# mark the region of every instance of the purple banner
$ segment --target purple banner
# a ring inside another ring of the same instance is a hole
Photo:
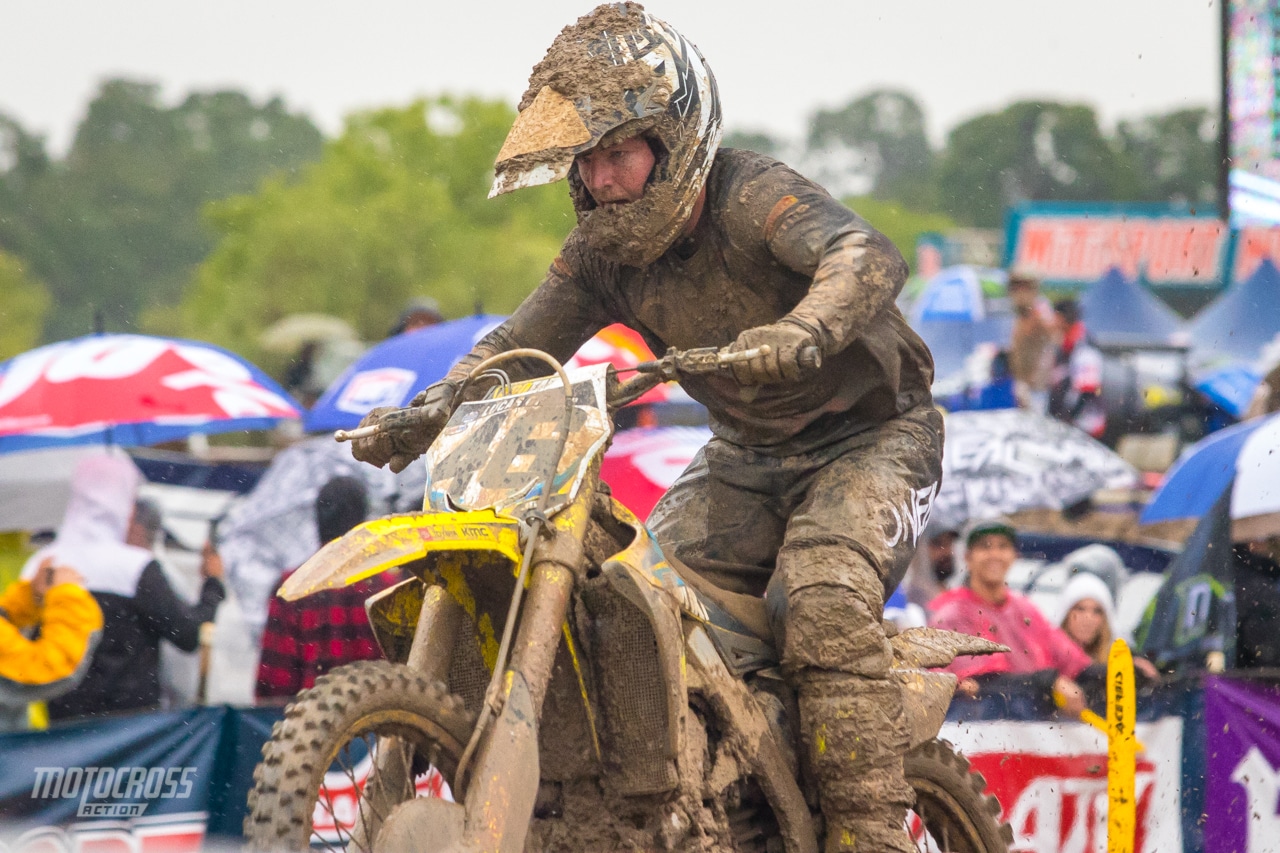
[[[1205,684],[1205,718],[1207,733],[1207,771],[1205,801],[1204,850],[1225,853],[1257,853],[1280,850],[1280,685],[1225,677],[1210,677]]]

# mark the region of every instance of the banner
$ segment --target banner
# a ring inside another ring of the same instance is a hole
[[[1094,282],[1114,266],[1130,280],[1142,279],[1156,286],[1220,286],[1231,233],[1226,223],[1214,217],[1183,215],[1155,215],[1104,208],[1098,211],[1052,211],[1040,209],[1018,210],[1010,215],[1010,267],[1053,283],[1082,285]]]
[[[1011,853],[1090,853],[1107,850],[1107,742],[1104,734],[1092,727],[1081,723],[990,721],[945,724],[940,736],[955,745],[988,781],[988,792],[999,800],[1015,835]],[[1137,724],[1137,736],[1146,748],[1137,761],[1137,836],[1134,849],[1143,853],[1182,851],[1181,788],[1183,721],[1180,717],[1165,717],[1153,722]],[[1208,850],[1231,849],[1208,846]]]
[[[8,850],[18,853],[185,853],[202,849],[226,711],[222,709],[195,709],[186,711],[109,718],[64,725],[52,731],[5,735],[0,753],[0,817]]]
[[[1240,229],[1237,235],[1232,277],[1233,281],[1241,281],[1249,277],[1256,271],[1263,260],[1268,260],[1280,267],[1280,227],[1256,226],[1247,226]]]
[[[1205,850],[1235,853],[1274,853],[1280,850],[1280,684],[1247,681],[1224,677],[1211,677],[1205,685],[1205,714],[1208,760],[1205,805]]]

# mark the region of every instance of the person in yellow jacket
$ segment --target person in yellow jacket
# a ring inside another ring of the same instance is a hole
[[[82,577],[72,568],[55,564],[54,559],[46,558],[40,564],[32,579],[15,581],[0,594],[0,731],[26,728],[26,704],[52,698],[73,689],[86,672],[92,651],[103,628],[103,615],[93,596],[82,585]]]

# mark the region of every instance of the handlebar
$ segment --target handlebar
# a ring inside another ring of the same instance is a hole
[[[766,344],[755,348],[730,353],[715,347],[696,348],[682,351],[672,348],[661,358],[641,363],[630,369],[641,375],[619,385],[610,392],[610,408],[618,408],[633,401],[661,382],[678,379],[680,374],[699,375],[717,372],[739,363],[770,354],[772,349]],[[383,430],[412,430],[421,427],[426,414],[425,410],[414,406],[386,413],[379,423],[351,430],[337,430],[334,434],[335,441],[344,442],[376,435]],[[800,350],[798,361],[801,367],[807,370],[818,369],[822,364],[821,350],[816,346],[808,346]]]

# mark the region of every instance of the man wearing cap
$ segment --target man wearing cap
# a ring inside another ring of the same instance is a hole
[[[1074,680],[1091,664],[1090,658],[1063,632],[1052,624],[1029,599],[1010,590],[1005,579],[1018,554],[1016,529],[1004,518],[978,520],[969,526],[964,536],[968,585],[940,594],[931,605],[930,626],[977,636],[1009,646],[1010,652],[992,655],[959,657],[946,668],[961,680],[957,690],[973,698],[980,694],[985,677],[1003,674],[1053,674],[1052,690],[1065,698],[1064,712],[1075,717],[1085,708],[1084,694]]]

